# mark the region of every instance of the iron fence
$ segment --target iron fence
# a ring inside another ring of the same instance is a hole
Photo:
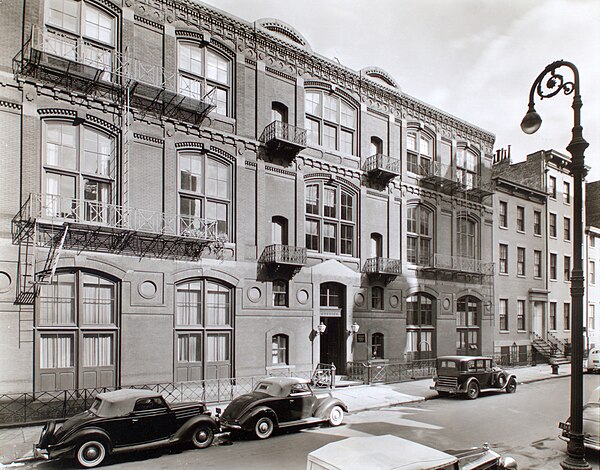
[[[348,363],[347,372],[348,377],[353,380],[360,380],[367,384],[376,383],[395,383],[415,379],[432,377],[435,371],[435,359],[427,359],[408,362],[390,362],[380,361],[352,362]]]

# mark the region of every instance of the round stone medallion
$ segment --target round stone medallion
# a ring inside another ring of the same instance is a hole
[[[1,273],[0,271],[0,293],[3,293],[8,291],[11,285],[12,281],[12,280],[8,273],[2,271]]]
[[[309,295],[308,291],[304,289],[301,289],[297,291],[296,297],[299,303],[302,304],[306,304],[308,300],[309,296]]]
[[[365,298],[363,294],[361,293],[357,293],[354,299],[356,307],[357,306],[361,306],[364,304]]]
[[[389,300],[391,308],[396,308],[399,304],[399,297],[396,295],[392,295]]]
[[[257,287],[253,287],[249,289],[248,290],[247,295],[249,300],[254,303],[258,302],[261,298],[262,294],[261,290]]]
[[[151,299],[155,297],[157,293],[157,286],[153,281],[147,280],[139,284],[138,291],[141,296],[146,299]]]

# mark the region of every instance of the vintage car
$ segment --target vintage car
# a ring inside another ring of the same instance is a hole
[[[46,459],[65,457],[74,457],[81,466],[89,468],[100,465],[107,456],[124,452],[145,450],[180,443],[189,443],[197,448],[205,448],[210,446],[218,429],[217,422],[212,418],[203,403],[188,403],[168,404],[159,393],[147,390],[123,389],[115,391],[102,393],[97,396],[89,409],[66,420],[61,426],[52,421],[48,422],[43,429],[38,443],[34,449],[34,456]]]
[[[583,423],[584,445],[587,448],[600,451],[600,387],[597,387],[592,393],[588,401],[584,406],[583,411]],[[562,429],[562,434],[560,438],[565,441],[569,441],[570,423],[570,418],[565,422],[559,423],[559,428]]]
[[[476,399],[481,392],[493,390],[504,390],[508,393],[516,392],[517,380],[515,375],[508,373],[493,363],[492,357],[462,356],[445,356],[436,358],[436,372],[433,378],[435,384],[429,388],[437,391],[440,396],[447,396],[451,394],[463,394],[469,399]]]
[[[338,426],[342,423],[347,407],[341,400],[334,398],[327,394],[322,396],[316,396],[310,386],[308,380],[297,378],[274,378],[262,379],[257,385],[252,392],[235,398],[226,408],[220,416],[220,421],[223,431],[234,431],[239,430],[253,432],[259,439],[266,439],[278,428],[284,428],[315,423],[327,422],[332,426]]]
[[[361,470],[366,468],[416,470],[514,470],[518,468],[516,461],[510,457],[502,457],[491,449],[485,444],[481,447],[457,451],[442,451],[392,435],[381,435],[383,436],[351,437],[328,444],[308,454],[306,470]]]
[[[600,372],[600,348],[595,348],[590,350],[588,354],[587,365],[587,373],[596,373]]]

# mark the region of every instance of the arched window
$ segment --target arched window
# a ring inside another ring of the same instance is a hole
[[[275,280],[272,287],[273,289],[273,306],[282,307],[288,307],[288,282],[284,280]]]
[[[384,306],[384,289],[378,286],[374,286],[371,290],[371,305],[373,310],[383,310]]]
[[[457,354],[468,355],[477,355],[479,352],[479,337],[480,315],[481,302],[476,298],[472,296],[465,296],[458,299],[457,304],[456,326],[457,330]]]
[[[424,176],[430,174],[434,151],[434,138],[429,134],[421,130],[409,129],[407,133],[407,171],[416,175]]]
[[[231,166],[219,160],[208,155],[189,151],[179,152],[179,200],[180,230],[182,234],[188,234],[204,230],[208,222],[217,222],[218,236],[230,237],[230,230],[232,183]]]
[[[369,156],[371,156],[384,153],[383,152],[383,142],[380,138],[376,137],[371,137],[370,145],[370,149]]]
[[[273,216],[272,219],[272,225],[271,223],[272,231],[272,243],[278,245],[288,245],[288,222],[285,217],[277,216]]]
[[[288,123],[288,108],[284,104],[276,102],[272,102],[272,122],[277,122]]]
[[[409,359],[426,359],[434,357],[435,311],[434,305],[435,299],[429,295],[424,293],[416,293],[406,299],[407,321],[407,341],[405,351]]]
[[[110,204],[115,203],[116,151],[114,137],[89,126],[75,125],[71,122],[47,121],[44,125],[43,185],[45,214],[50,217],[67,218],[98,223],[110,223]]]
[[[384,333],[373,333],[371,339],[371,359],[384,359]]]
[[[335,283],[325,283],[321,285],[320,292],[320,306],[322,307],[339,308],[343,307],[343,292],[341,286]]]
[[[305,91],[305,101],[307,140],[310,145],[320,145],[330,150],[338,150],[344,153],[355,154],[357,119],[357,112],[355,108],[338,96],[330,93],[317,90]]]
[[[216,51],[193,42],[181,40],[178,43],[178,89],[181,94],[199,100],[208,101],[216,107],[216,113],[231,116],[232,74],[232,66],[230,60]]]
[[[36,332],[38,344],[38,375],[36,379],[36,389],[44,391],[63,389],[110,387],[116,385],[116,373],[119,321],[117,303],[117,286],[115,282],[104,277],[80,271],[57,273],[48,284],[41,285],[36,305]]]
[[[233,325],[232,321],[233,313],[232,288],[212,280],[200,279],[181,283],[176,286],[175,342],[176,346],[175,381],[182,381],[201,380],[205,378],[220,378],[229,377],[231,373],[231,339],[233,331]]]
[[[383,238],[381,234],[377,233],[371,233],[370,240],[370,254],[371,258],[377,258],[383,256]]]
[[[407,207],[407,261],[411,264],[423,266],[429,266],[432,261],[433,229],[433,212],[424,206],[420,205],[416,205]]]
[[[112,76],[116,38],[116,18],[103,9],[98,7],[92,1],[62,0],[46,0],[45,21],[46,29],[43,39],[44,52],[90,66],[104,71],[100,77],[104,80],[113,80]]]
[[[306,189],[306,219],[305,223],[306,245],[307,249],[326,253],[346,255],[354,255],[355,251],[356,217],[356,196],[341,186],[321,181],[307,184]]]
[[[289,337],[284,334],[278,334],[272,336],[272,365],[289,365]]]
[[[476,221],[465,215],[460,215],[457,219],[457,251],[459,256],[472,259],[479,259],[478,253],[479,249],[478,242],[478,225]]]
[[[478,157],[471,149],[462,147],[457,149],[456,169],[457,173],[457,181],[463,184],[464,187],[468,189],[472,189],[478,185]]]

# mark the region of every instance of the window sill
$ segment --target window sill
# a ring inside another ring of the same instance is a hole
[[[527,277],[525,274],[517,274],[517,278],[523,278],[523,279]]]
[[[499,225],[499,229],[504,230],[508,230],[509,228],[510,227],[506,226]]]
[[[521,230],[517,229],[516,232],[522,234],[526,234],[525,230]]]
[[[510,334],[510,330],[500,330],[499,333],[502,334]]]

